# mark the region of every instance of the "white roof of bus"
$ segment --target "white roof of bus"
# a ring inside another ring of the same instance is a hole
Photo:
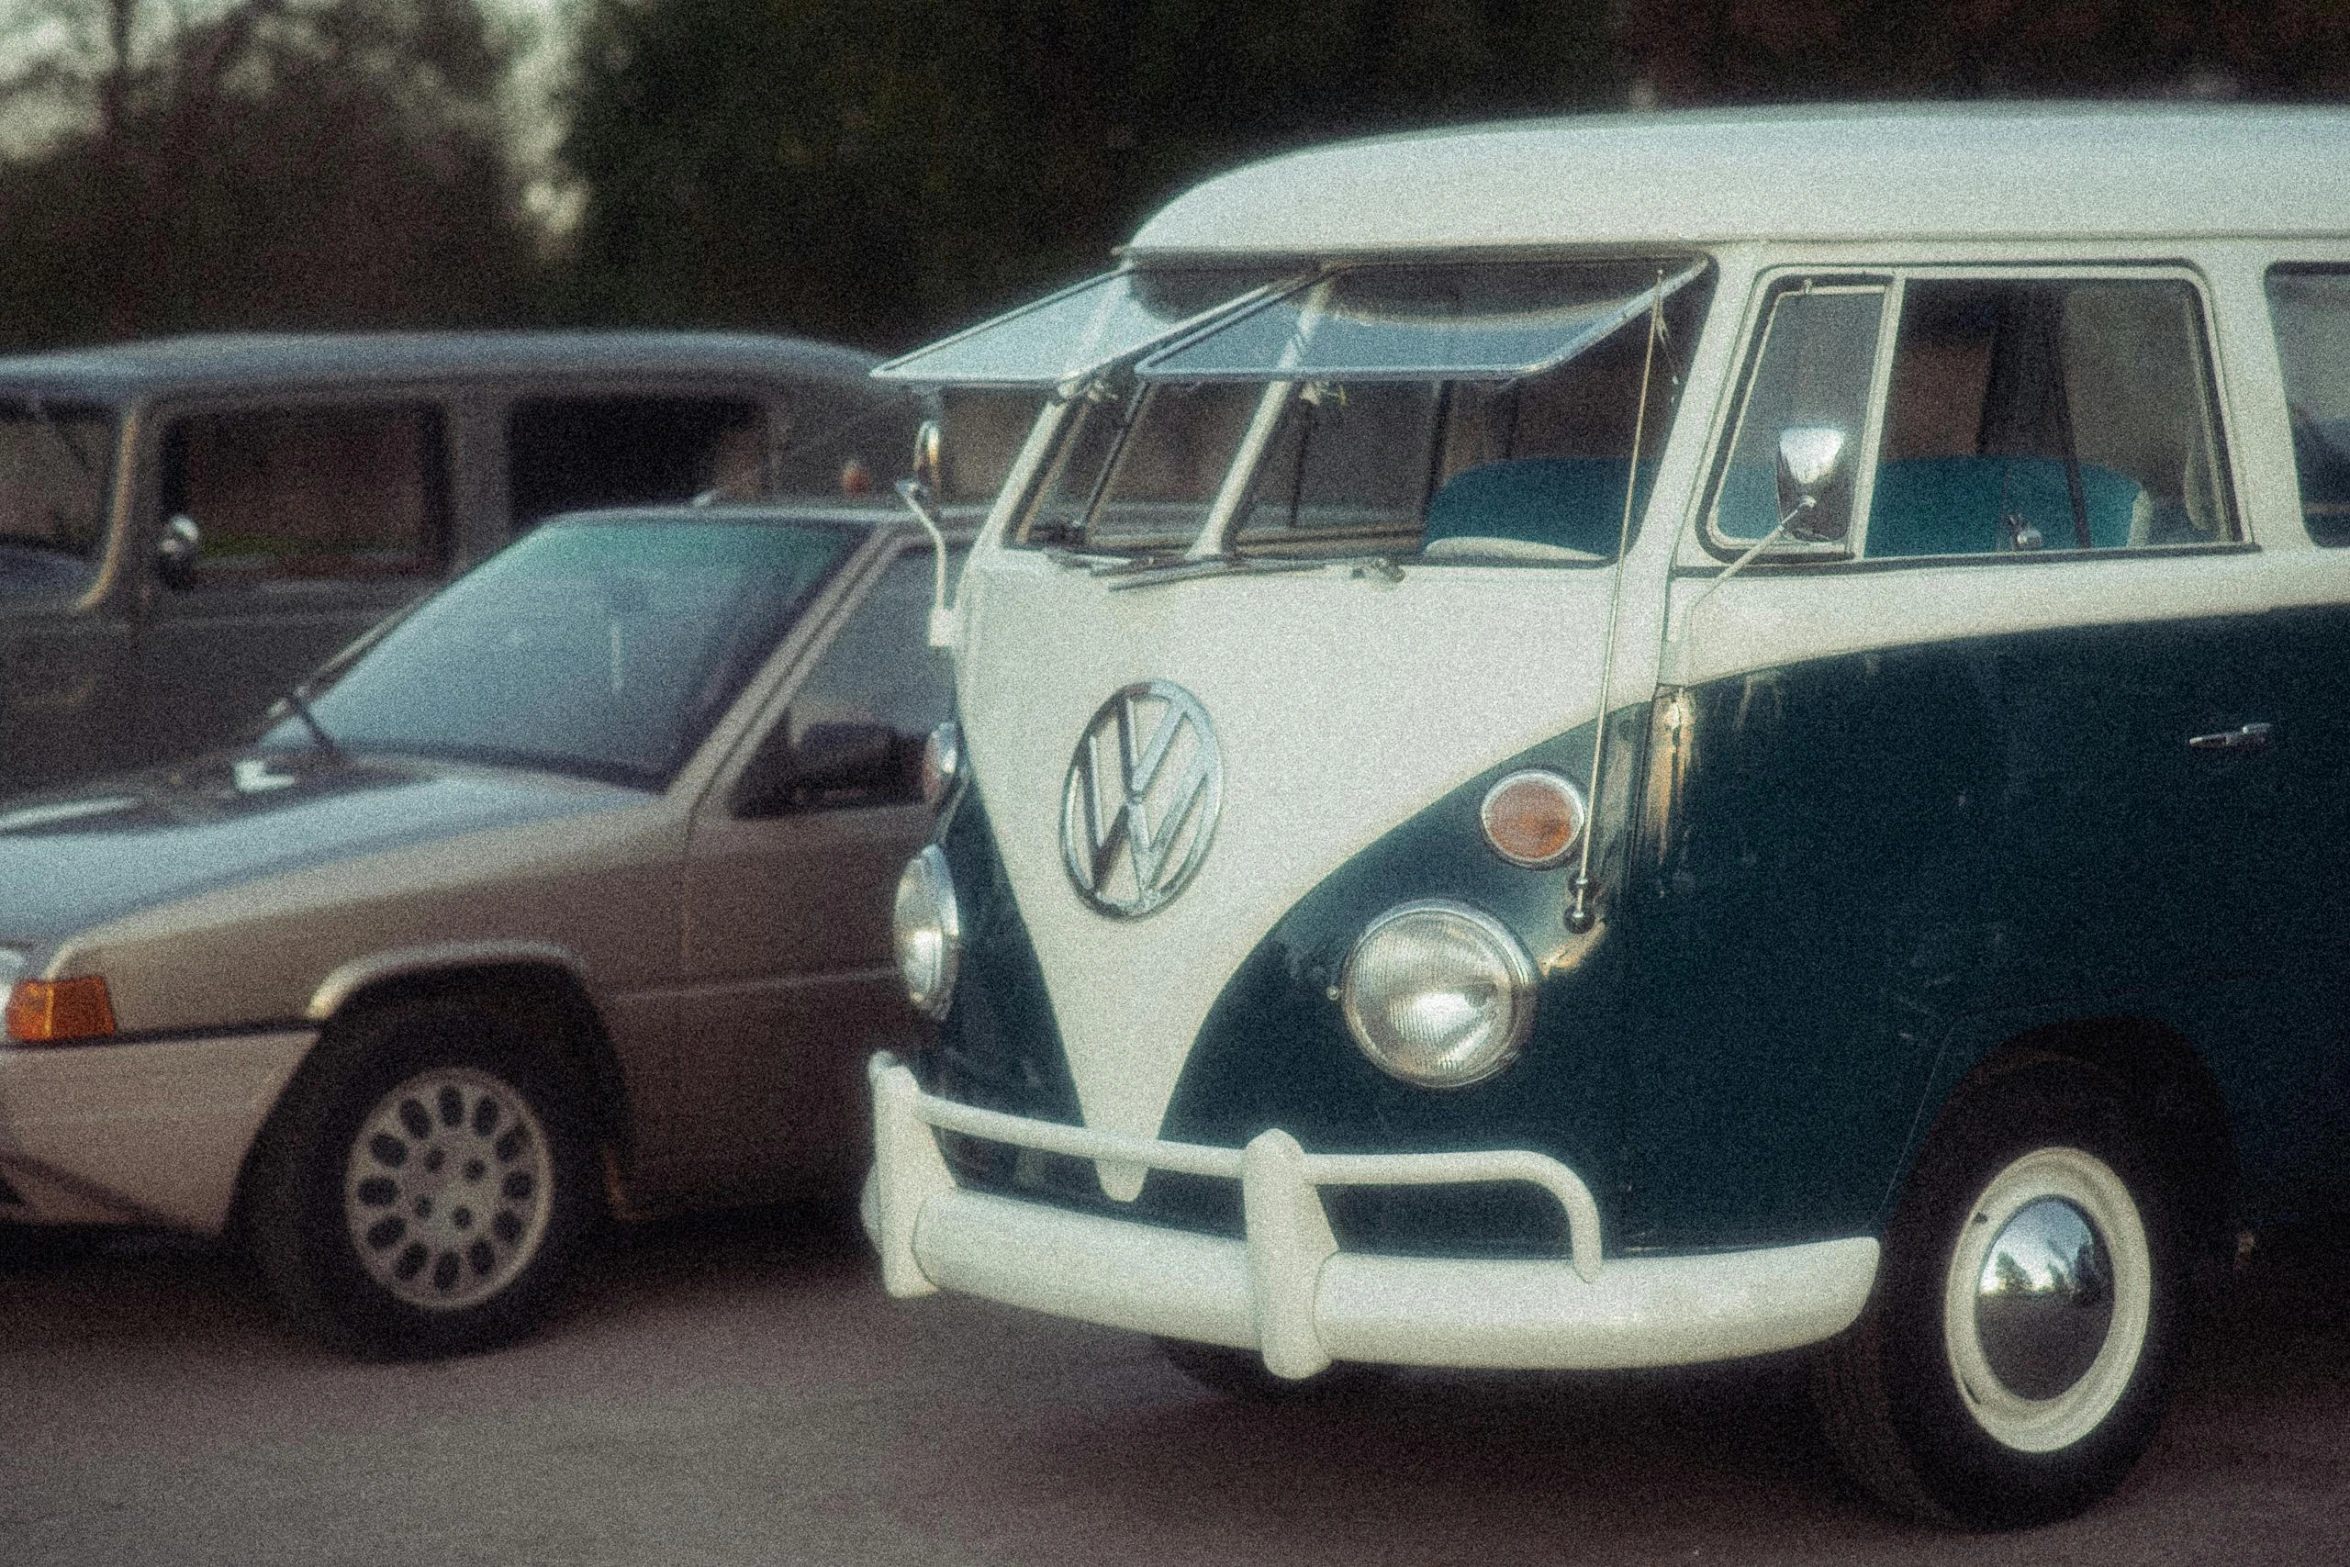
[[[1133,256],[1314,255],[1519,248],[1669,246],[1742,240],[2080,238],[2099,240],[2350,234],[2350,112],[2335,109],[2194,104],[2017,104],[1891,105],[1638,113],[1489,125],[1331,144],[1252,164],[1194,187],[1147,221],[1129,248]]]

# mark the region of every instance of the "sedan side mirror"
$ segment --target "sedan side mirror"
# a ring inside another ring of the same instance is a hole
[[[1847,508],[1822,506],[1823,495],[1837,482],[1848,437],[1841,429],[1814,426],[1787,428],[1780,433],[1777,458],[1777,498],[1784,529],[1788,537],[1808,542],[1840,542],[1849,533],[1850,519]]]
[[[197,564],[202,542],[200,529],[191,517],[183,513],[173,516],[166,524],[156,551],[156,574],[166,587],[175,592],[185,592],[195,585]]]
[[[773,746],[747,769],[736,794],[735,813],[744,817],[770,816],[805,808],[913,798],[911,754],[890,725],[874,723],[821,723],[808,726],[789,747]]]

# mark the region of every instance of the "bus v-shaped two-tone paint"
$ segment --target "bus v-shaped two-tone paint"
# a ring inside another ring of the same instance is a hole
[[[883,367],[901,380],[1041,393],[1045,404],[935,633],[955,651],[958,724],[939,744],[939,829],[898,894],[901,965],[936,1046],[873,1063],[877,1160],[864,1211],[893,1293],[956,1290],[1161,1336],[1181,1365],[1222,1384],[1277,1393],[1345,1363],[1542,1368],[1686,1364],[1814,1346],[1817,1403],[1854,1475],[1895,1507],[1952,1523],[2034,1522],[2085,1507],[2126,1474],[2159,1421],[2195,1263],[2253,1230],[2350,1199],[2350,1076],[2341,913],[2350,830],[2350,116],[2323,110],[2020,107],[1645,115],[1450,132],[1309,150],[1209,181],[1146,222],[1115,271]]]

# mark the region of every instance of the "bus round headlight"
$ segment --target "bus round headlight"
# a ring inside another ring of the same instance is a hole
[[[928,1016],[941,1018],[949,1008],[959,965],[961,931],[957,903],[943,851],[935,844],[924,847],[903,870],[896,889],[893,911],[893,938],[896,960],[911,1004]]]
[[[1365,929],[1346,962],[1340,986],[1343,1013],[1354,1040],[1375,1065],[1401,1080],[1428,1087],[1463,1087],[1494,1075],[1516,1058],[1530,1029],[1535,1005],[1534,967],[1517,940],[1494,919],[1462,904],[1433,900],[1403,904],[1382,914]]]

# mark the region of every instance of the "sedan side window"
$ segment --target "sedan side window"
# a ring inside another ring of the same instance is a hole
[[[0,599],[64,597],[81,592],[94,576],[104,548],[115,430],[112,413],[90,406],[48,403],[36,397],[0,400]]]
[[[951,675],[946,655],[926,642],[934,572],[931,550],[917,545],[900,553],[832,637],[744,774],[736,793],[738,815],[767,815],[802,809],[909,802],[919,797],[921,756],[927,736],[950,712]],[[950,556],[950,585],[960,565],[962,551]]]

